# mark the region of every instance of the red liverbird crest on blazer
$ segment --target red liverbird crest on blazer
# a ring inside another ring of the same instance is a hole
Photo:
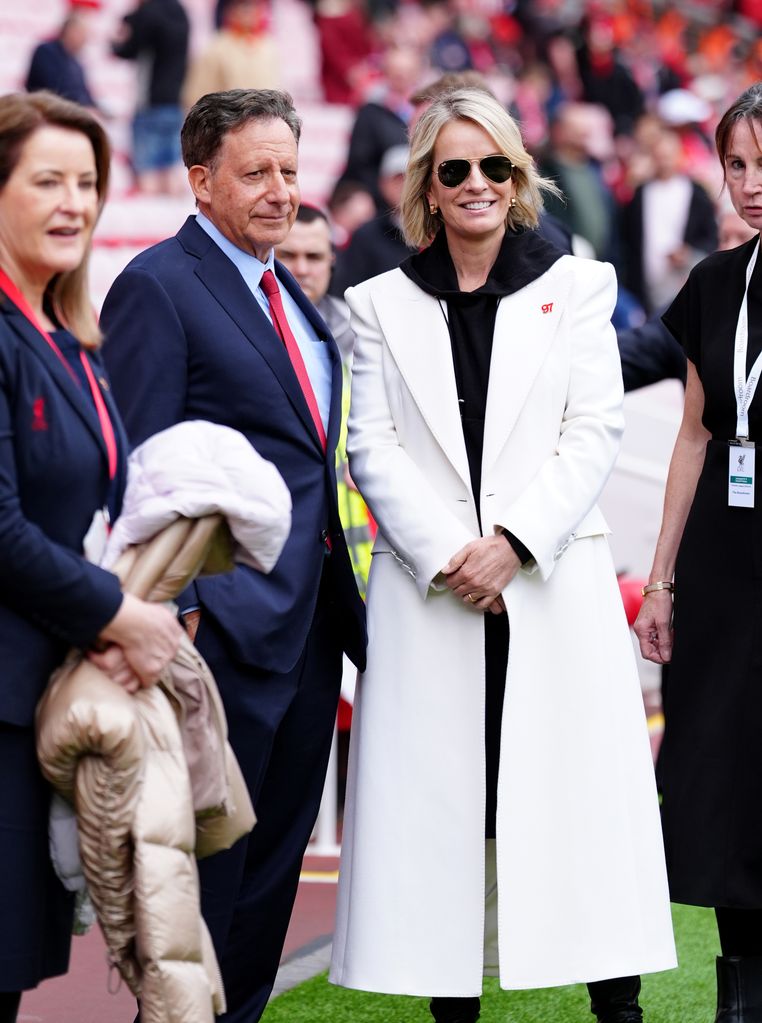
[[[43,396],[33,399],[32,408],[32,422],[31,427],[33,431],[48,431],[48,423],[45,416],[45,405]]]

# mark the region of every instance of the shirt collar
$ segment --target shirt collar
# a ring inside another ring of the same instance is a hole
[[[232,243],[200,210],[195,216],[198,224],[234,264],[250,289],[254,291],[261,286],[261,279],[266,270],[274,271],[274,248],[270,250],[266,262],[262,262],[256,257],[242,250]]]

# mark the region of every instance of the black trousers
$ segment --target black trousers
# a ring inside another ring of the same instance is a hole
[[[715,909],[721,948],[723,956],[752,957],[762,956],[762,909],[740,909],[719,907]]]
[[[640,991],[640,977],[631,976],[587,983],[588,990],[591,1000],[591,1010],[597,1015],[611,1015],[615,1017],[626,1010],[634,1010],[635,1017],[640,1014],[637,1002]],[[463,998],[436,997],[431,1000],[430,1011],[436,1023],[474,1023],[479,1018],[480,1002],[479,997]],[[629,1011],[626,1018],[633,1018],[633,1012]]]
[[[17,1015],[20,1004],[21,996],[21,992],[0,992],[0,1023],[16,1023]]]
[[[256,1023],[264,1012],[276,975],[297,890],[302,859],[319,810],[337,710],[342,670],[342,650],[333,605],[322,589],[306,646],[293,670],[280,676],[233,663],[223,639],[212,624],[202,618],[197,636],[197,645],[219,683],[228,716],[230,740],[247,782],[258,820],[253,832],[236,843],[233,848],[199,862],[202,911],[215,947],[225,987],[228,1011],[220,1020],[226,1023]]]
[[[488,613],[484,615],[485,633],[485,736],[486,772],[485,838],[496,838],[497,785],[500,754],[501,730],[510,633],[507,614],[495,615]]]

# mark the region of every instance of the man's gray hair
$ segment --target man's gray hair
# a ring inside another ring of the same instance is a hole
[[[189,168],[195,165],[212,166],[225,136],[230,132],[240,128],[250,121],[284,120],[298,144],[300,138],[302,122],[295,110],[292,98],[287,92],[267,89],[235,89],[226,91],[206,94],[197,101],[188,113],[181,131],[182,156],[185,166]]]

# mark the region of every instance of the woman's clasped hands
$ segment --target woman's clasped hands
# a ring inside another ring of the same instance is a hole
[[[442,570],[447,585],[453,592],[476,610],[501,615],[505,610],[502,592],[521,566],[520,559],[504,535],[492,535],[469,542],[454,555]]]
[[[108,677],[131,693],[136,693],[140,687],[148,687],[156,683],[164,670],[174,657],[179,647],[183,631],[175,615],[167,608],[159,604],[146,602],[126,593],[116,615],[100,634],[99,639],[108,645],[101,651],[88,651],[88,659],[104,672]]]

